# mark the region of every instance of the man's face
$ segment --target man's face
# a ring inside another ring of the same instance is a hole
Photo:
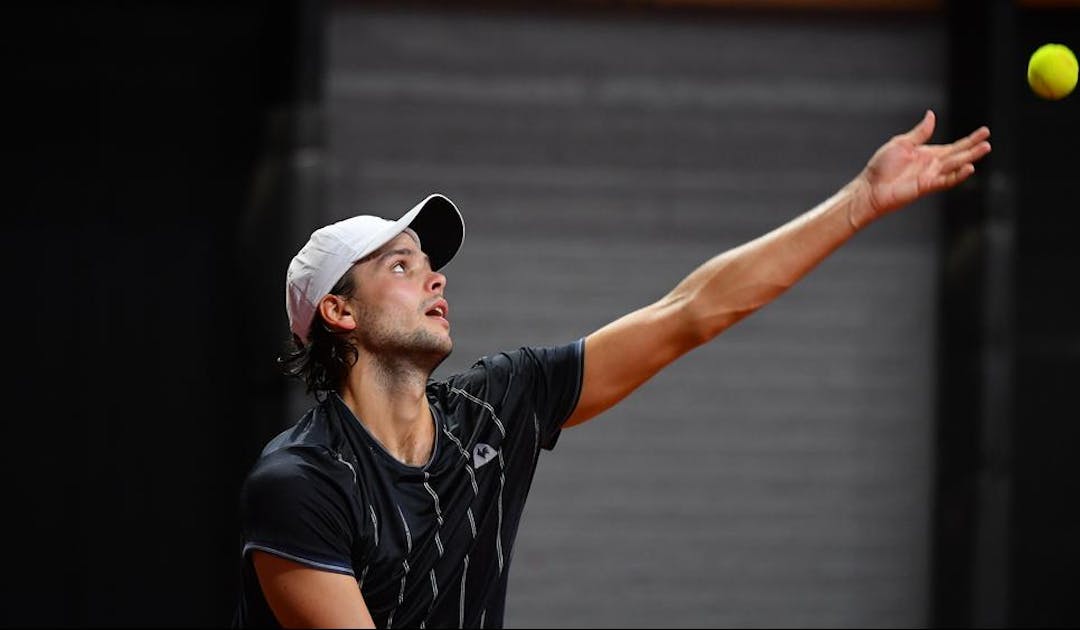
[[[402,233],[353,268],[357,284],[354,296],[357,324],[356,336],[362,349],[392,359],[399,358],[418,361],[432,370],[448,356],[452,350],[448,305],[443,297],[446,281],[444,274],[432,271],[427,257],[410,234]]]

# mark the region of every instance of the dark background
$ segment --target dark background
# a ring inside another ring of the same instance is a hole
[[[9,408],[4,434],[6,567],[0,604],[3,625],[121,626],[216,626],[231,619],[238,565],[236,498],[240,480],[264,441],[289,421],[289,391],[272,364],[286,328],[280,298],[283,263],[294,253],[297,207],[319,203],[319,188],[295,177],[296,161],[326,141],[321,121],[326,21],[333,5],[321,2],[97,3],[44,2],[7,9],[5,36],[8,187],[11,195],[2,234],[8,279],[4,316],[14,347],[7,377]],[[1080,336],[1073,318],[1079,197],[1076,191],[1080,122],[1077,95],[1056,103],[1035,100],[1021,81],[1028,52],[1044,41],[1065,41],[1080,49],[1080,9],[1019,7],[1007,2],[952,2],[930,12],[947,25],[949,130],[991,125],[995,149],[972,185],[945,195],[940,277],[939,382],[930,625],[1076,626],[1080,621],[1076,592],[1080,487],[1071,456],[1079,432],[1070,394],[1080,370]],[[723,11],[698,4],[565,3],[555,6],[522,5],[498,11],[612,12],[654,19],[659,13],[723,20]]]

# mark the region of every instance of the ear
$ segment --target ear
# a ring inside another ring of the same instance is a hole
[[[341,296],[331,294],[322,298],[318,305],[318,311],[324,321],[331,331],[336,333],[351,331],[357,329],[357,321],[354,306],[349,300]]]

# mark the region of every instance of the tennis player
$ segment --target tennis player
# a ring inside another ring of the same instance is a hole
[[[451,351],[452,312],[444,294],[447,279],[439,270],[457,254],[465,234],[461,214],[448,197],[433,193],[395,221],[363,214],[316,230],[288,266],[285,301],[294,345],[282,361],[286,373],[303,380],[318,402],[296,424],[268,442],[245,480],[241,500],[243,546],[242,583],[234,624],[240,627],[502,627],[511,552],[540,451],[554,447],[562,429],[585,422],[613,406],[669,364],[776,298],[856,233],[874,221],[925,196],[957,185],[974,173],[974,163],[991,151],[985,126],[951,144],[928,145],[936,122],[929,110],[914,128],[885,142],[852,180],[823,202],[772,231],[702,263],[659,300],[566,345],[521,348],[484,357],[467,370],[437,382],[429,377]]]

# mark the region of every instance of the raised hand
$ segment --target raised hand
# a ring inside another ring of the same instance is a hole
[[[956,186],[975,171],[974,163],[991,151],[990,143],[986,141],[990,134],[988,127],[980,127],[967,136],[950,144],[940,145],[927,145],[935,126],[935,115],[929,109],[922,120],[908,132],[892,138],[875,152],[858,178],[867,197],[867,208],[873,215],[865,217],[852,217],[852,223],[859,227],[870,221],[902,207],[926,195]]]

